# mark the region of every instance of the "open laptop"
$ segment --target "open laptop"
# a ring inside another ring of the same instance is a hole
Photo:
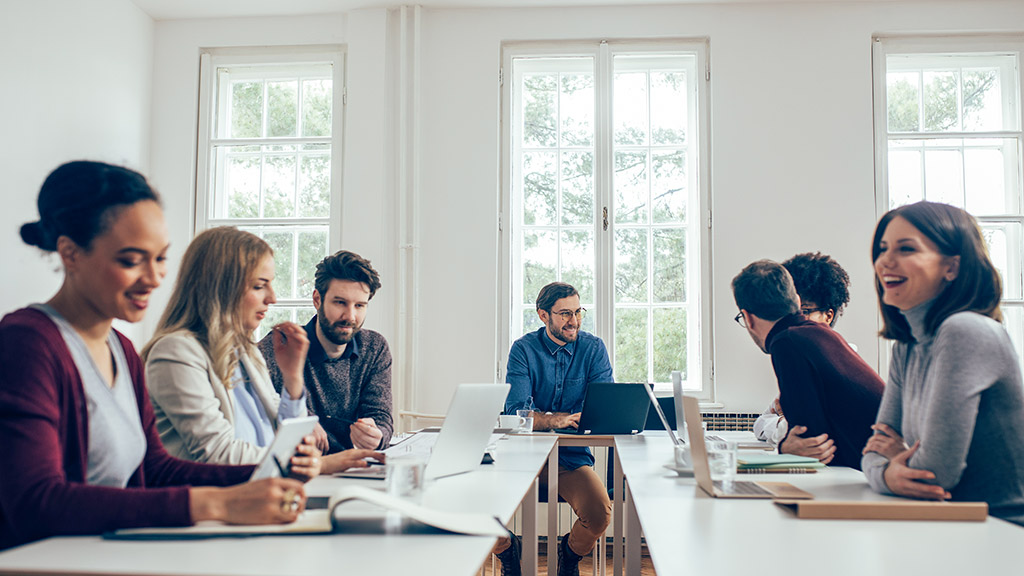
[[[428,480],[468,472],[479,467],[491,438],[494,422],[501,411],[510,388],[508,384],[461,384],[457,387],[440,430],[437,434],[420,432],[383,452],[390,458],[412,453],[429,454],[424,474]],[[377,465],[334,474],[340,477],[371,478],[384,479],[386,467]]]
[[[555,429],[556,434],[587,435],[635,434],[643,431],[650,404],[647,394],[648,385],[644,383],[588,383],[585,395],[578,428],[567,428]]]
[[[774,498],[795,499],[812,499],[813,495],[790,484],[782,482],[755,482],[735,480],[727,490],[719,482],[712,482],[701,421],[698,398],[683,396],[683,403],[685,418],[688,422],[687,431],[690,442],[691,457],[694,473],[699,487],[709,495],[718,498],[748,498],[770,499]]]

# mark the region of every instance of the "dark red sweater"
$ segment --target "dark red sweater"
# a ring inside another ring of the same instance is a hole
[[[859,356],[839,334],[827,326],[807,320],[799,313],[781,318],[766,337],[765,346],[771,356],[779,387],[781,406],[791,431],[794,426],[807,426],[805,437],[827,433],[836,445],[835,457],[829,464],[860,469],[861,451],[872,433],[871,426],[875,422],[885,384],[871,367]]]
[[[190,524],[188,485],[232,485],[248,480],[254,466],[220,466],[186,462],[167,455],[156,432],[154,414],[144,385],[143,366],[130,340],[118,333],[127,361],[148,446],[142,465],[136,470],[125,489],[87,485],[88,418],[85,394],[80,374],[56,325],[41,311],[23,308],[4,317],[0,324],[0,549],[55,535],[97,534],[119,528],[154,526],[178,526]]]

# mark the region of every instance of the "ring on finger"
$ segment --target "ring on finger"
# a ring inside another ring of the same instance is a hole
[[[284,492],[281,504],[281,509],[283,513],[288,514],[298,511],[301,501],[301,497],[294,489],[289,489]]]

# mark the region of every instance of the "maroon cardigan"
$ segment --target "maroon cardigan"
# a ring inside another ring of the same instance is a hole
[[[246,481],[254,466],[224,466],[194,463],[172,458],[163,448],[155,427],[155,416],[146,391],[143,366],[132,344],[124,335],[117,333],[124,349],[147,442],[146,456],[125,489],[87,485],[88,418],[86,400],[81,376],[56,325],[41,311],[25,308],[9,314],[0,321],[0,550],[49,536],[98,534],[113,529],[152,526],[181,526],[191,524],[188,485],[231,485]]]

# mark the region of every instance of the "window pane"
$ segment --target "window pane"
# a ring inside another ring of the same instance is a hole
[[[1018,155],[1016,140],[1007,139],[1003,140],[986,140],[964,150],[966,208],[971,214],[986,215],[995,215],[1019,212],[1019,185],[1016,167]]]
[[[561,146],[583,146],[588,147],[593,145],[594,125],[594,101],[593,74],[562,74],[561,79],[561,98],[559,104],[562,134]]]
[[[298,83],[295,79],[291,81],[267,82],[268,113],[267,132],[268,137],[297,136],[298,90]]]
[[[920,78],[919,74],[914,72],[889,72],[887,76],[887,96],[888,130],[892,132],[915,132],[919,130],[920,88],[919,82]]]
[[[925,187],[927,200],[946,203],[963,208],[964,207],[962,158],[960,150],[925,150]]]
[[[594,302],[594,266],[595,262],[593,228],[585,230],[563,230],[562,235],[562,243],[560,251],[562,260],[562,280],[574,286],[579,293],[582,302]]]
[[[686,310],[678,306],[671,308],[656,308],[652,310],[653,322],[653,355],[654,365],[653,382],[671,382],[671,371],[676,370],[683,372],[683,378],[686,379]]]
[[[524,74],[522,89],[523,109],[522,122],[522,146],[526,148],[545,147],[554,147],[557,143],[557,92],[558,78],[557,74]]]
[[[523,329],[522,334],[529,333],[535,331],[544,325],[539,318],[535,307],[525,308],[522,312],[523,324]],[[535,301],[536,294],[534,294],[534,299]]]
[[[557,233],[553,231],[541,230],[527,230],[523,232],[522,253],[523,304],[534,303],[540,290],[544,285],[557,280],[558,242]]]
[[[686,73],[682,71],[674,72],[662,72],[652,71],[650,75],[651,91],[650,101],[651,111],[651,145],[682,145],[686,143],[687,104],[686,79]]]
[[[959,78],[959,73],[955,71],[925,71],[923,75],[924,81],[924,107],[925,131],[956,131],[960,129],[960,124],[958,120],[958,101],[957,97]]]
[[[685,229],[681,228],[673,229],[653,229],[653,245],[654,253],[653,262],[652,289],[655,302],[672,302],[681,303],[686,301],[685,262],[686,249],[685,236]]]
[[[680,149],[668,151],[653,151],[651,160],[652,168],[652,219],[654,223],[681,223],[686,221],[686,203],[688,194],[686,186],[687,181],[685,152]]]
[[[522,164],[523,182],[521,189],[523,196],[523,210],[522,221],[524,225],[545,225],[555,223],[556,213],[556,189],[557,175],[556,170],[557,152],[528,152],[523,154]]]
[[[562,225],[591,224],[594,218],[593,155],[592,151],[566,151],[561,154]]]
[[[647,136],[648,126],[648,96],[647,73],[643,72],[615,73],[613,93],[614,119],[614,144],[619,145],[645,145],[649,142]]]
[[[649,191],[647,161],[647,151],[619,151],[615,153],[615,221],[619,223],[647,223],[647,206]]]
[[[302,135],[306,137],[315,137],[319,136],[330,137],[332,129],[332,82],[330,78],[306,80],[302,83],[303,100],[302,105]]]
[[[275,278],[272,285],[279,298],[294,298],[293,272],[294,264],[293,256],[294,248],[294,235],[290,232],[268,232],[264,229],[251,229],[250,231],[262,237],[272,247],[275,266]]]
[[[890,145],[890,150],[888,156],[888,172],[890,208],[915,202],[922,200],[924,196],[923,184],[922,153],[921,149],[899,149],[901,142],[893,141]],[[905,143],[916,146],[914,142]]]
[[[615,303],[648,303],[648,251],[646,230],[640,229],[617,229],[615,235]]]
[[[324,229],[315,231],[302,231],[298,233],[298,263],[296,272],[297,282],[296,291],[291,297],[298,298],[312,298],[312,294],[315,287],[314,280],[316,265],[328,254],[328,230]]]
[[[299,217],[330,217],[330,159],[331,151],[330,146],[318,146],[305,146],[303,150],[314,150],[314,153],[304,153],[300,157]]]
[[[984,68],[980,69],[964,69],[963,74],[963,83],[964,131],[984,131],[999,130],[1003,128],[1002,112],[1003,108],[999,72],[997,68]]]
[[[648,357],[647,352],[648,332],[647,328],[648,320],[647,308],[627,308],[615,307],[615,338],[614,379],[619,382],[648,382]]]
[[[260,157],[258,153],[259,147],[229,147],[217,150],[217,154],[224,158],[223,180],[221,184],[222,193],[227,196],[227,218],[251,218],[258,217],[260,176]],[[215,210],[217,216],[223,216],[220,210]]]
[[[1003,323],[1009,334],[1019,358],[1024,358],[1024,307],[1017,305],[1009,305],[1005,304],[1001,308],[1004,317]]]
[[[291,217],[295,215],[296,169],[296,157],[294,153],[266,155],[263,173],[263,200],[264,204],[263,217],[272,218]]]
[[[989,251],[990,257],[999,273],[1002,280],[1004,298],[1019,299],[1024,298],[1024,290],[1022,290],[1022,256],[1021,252],[1022,240],[1022,234],[1021,225],[1017,223],[989,223],[981,223],[982,234]]]
[[[257,138],[262,136],[263,98],[263,82],[236,82],[231,85],[231,109],[230,113],[231,123],[230,138]]]

